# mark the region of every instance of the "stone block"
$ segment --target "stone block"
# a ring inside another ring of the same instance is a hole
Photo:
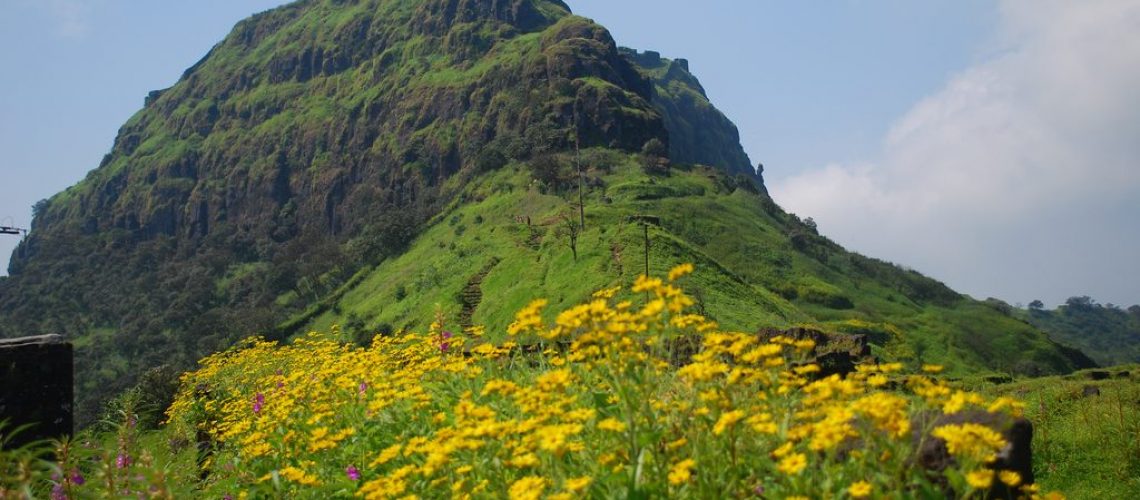
[[[18,447],[31,441],[69,436],[73,433],[73,373],[73,347],[58,334],[10,339],[0,339],[0,420],[8,421],[4,433],[11,433],[14,428],[26,425],[31,426],[13,436],[5,446]]]

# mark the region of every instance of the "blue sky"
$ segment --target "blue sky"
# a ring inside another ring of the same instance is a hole
[[[976,297],[996,296],[1015,303],[1040,298],[1053,305],[1070,296],[1088,294],[1101,301],[1125,305],[1140,302],[1140,234],[1134,221],[1140,214],[1139,150],[1140,106],[1135,98],[1140,64],[1140,5],[1134,0],[955,0],[905,1],[839,0],[828,2],[729,0],[566,0],[576,12],[608,26],[619,44],[688,59],[715,104],[740,127],[744,147],[755,162],[764,162],[770,192],[787,210],[817,219],[823,232],[849,248],[917,269]],[[117,128],[140,107],[147,91],[170,86],[240,19],[283,2],[272,0],[197,0],[193,2],[158,2],[139,0],[3,0],[0,9],[0,147],[5,153],[0,163],[0,224],[29,225],[31,205],[80,180],[108,152]],[[0,239],[0,255],[8,256],[16,238]]]

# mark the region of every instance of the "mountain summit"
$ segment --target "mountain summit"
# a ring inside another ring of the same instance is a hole
[[[1064,372],[1083,362],[1081,357],[1050,342],[1038,331],[910,271],[846,252],[773,203],[743,150],[736,127],[712,105],[686,61],[618,47],[607,30],[556,0],[307,0],[264,12],[243,21],[172,87],[147,95],[144,107],[121,128],[110,153],[84,180],[36,207],[34,229],[11,258],[10,277],[0,281],[0,336],[55,332],[74,338],[78,351],[78,393],[89,416],[98,401],[129,386],[145,370],[166,364],[179,368],[254,332],[277,338],[340,322],[350,336],[423,324],[435,309],[459,324],[479,323],[500,331],[523,298],[544,295],[571,301],[644,272],[637,251],[658,271],[681,261],[696,262],[705,312],[740,330],[803,324],[870,336],[884,358],[946,362],[959,371]],[[652,236],[652,246],[643,250],[642,236]]]

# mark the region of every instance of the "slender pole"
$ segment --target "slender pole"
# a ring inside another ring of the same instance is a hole
[[[648,278],[649,276],[649,250],[650,242],[648,234],[648,230],[649,224],[643,222],[644,236],[644,246],[645,268],[645,277]],[[648,304],[649,298],[649,294],[646,290],[646,301]]]
[[[576,140],[576,149],[577,165],[579,185],[579,200],[580,222],[580,229],[584,230],[585,226],[584,217],[584,206],[583,183],[583,175],[581,166],[581,162],[579,145],[579,141],[576,134],[575,138]]]
[[[650,242],[648,234],[648,223],[644,224],[643,223],[644,235],[645,273],[646,278],[649,276],[649,250]]]

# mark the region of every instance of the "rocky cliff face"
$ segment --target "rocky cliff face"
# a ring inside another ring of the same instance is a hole
[[[654,88],[652,102],[663,118],[670,137],[669,150],[672,161],[719,166],[732,173],[754,176],[762,190],[761,172],[756,171],[742,148],[737,127],[721,112],[710,103],[704,89],[696,77],[689,72],[688,60],[682,59],[668,60],[655,51],[639,52],[633,49],[621,48],[621,52],[638,66],[639,70],[653,82]]]
[[[314,301],[339,286],[362,266],[398,252],[424,222],[452,200],[466,179],[506,162],[591,145],[636,152],[651,138],[670,145],[675,158],[746,172],[749,163],[736,142],[727,154],[718,150],[735,136],[735,128],[711,108],[693,76],[671,77],[637,65],[602,26],[574,15],[558,0],[312,0],[298,2],[245,19],[171,88],[149,94],[144,107],[121,128],[110,153],[82,182],[55,196],[37,213],[33,231],[10,261],[11,278],[0,281],[0,337],[48,331],[92,339],[79,347],[78,377],[89,390],[79,395],[89,413],[92,402],[128,384],[133,373],[171,358],[184,363],[250,332],[270,331],[306,300],[281,300],[284,294]],[[723,140],[704,142],[710,133]]]

